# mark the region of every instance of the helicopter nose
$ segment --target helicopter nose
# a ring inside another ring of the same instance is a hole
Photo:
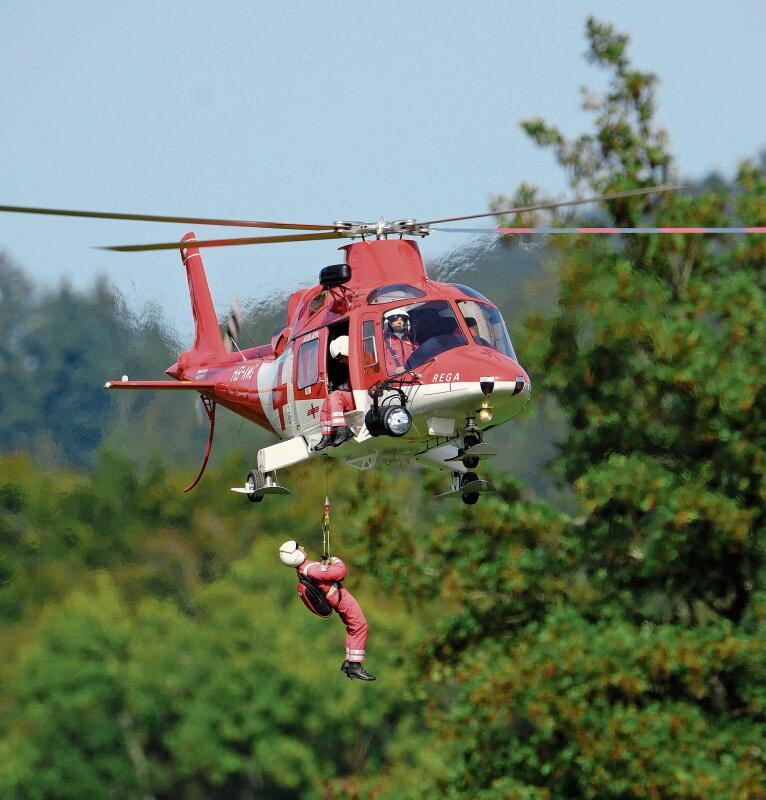
[[[523,391],[525,387],[531,385],[529,377],[519,363],[513,359],[502,356],[497,359],[493,359],[486,365],[490,370],[494,369],[494,373],[484,376],[480,376],[479,381],[482,391],[489,396],[498,388],[508,391],[515,395]]]
[[[522,375],[516,374],[514,381],[508,381],[507,383],[513,383],[513,387],[510,391],[511,395],[514,396],[521,393],[529,383],[528,377],[526,375],[522,370],[515,371],[524,373]],[[488,396],[492,394],[493,389],[493,385],[490,383],[489,391],[485,391],[483,380],[480,384],[483,392]]]
[[[496,363],[487,366],[495,366],[494,372],[479,377],[479,386],[483,395],[492,403],[496,403],[502,398],[519,398],[528,399],[531,392],[531,382],[525,370],[513,359],[503,357],[503,363]]]
[[[515,359],[500,355],[498,359],[492,358],[490,363],[481,365],[487,371],[479,377],[478,383],[481,394],[477,398],[480,402],[475,404],[474,410],[478,416],[478,421],[481,426],[492,424],[500,424],[512,418],[522,410],[531,396],[531,382],[528,375]]]
[[[488,348],[483,348],[479,351],[465,352],[447,352],[439,355],[423,373],[421,379],[430,404],[447,414],[447,409],[457,417],[478,414],[480,422],[497,424],[513,417],[525,406],[531,394],[531,382],[526,372],[515,359]]]
[[[519,394],[526,390],[527,392],[531,391],[531,382],[527,374],[520,365],[516,364],[515,368],[512,372],[514,385],[511,394],[514,396]]]
[[[479,387],[483,395],[488,398],[494,394],[496,388],[501,392],[515,396],[524,391],[527,387],[531,388],[530,381],[524,370],[517,365],[517,368],[510,370],[507,375],[485,375],[479,377]]]
[[[474,383],[486,397],[500,391],[514,395],[523,392],[525,387],[531,387],[530,379],[526,372],[516,360],[496,351],[475,353],[444,353],[436,357],[426,369],[421,377],[425,384],[459,383],[463,386]]]

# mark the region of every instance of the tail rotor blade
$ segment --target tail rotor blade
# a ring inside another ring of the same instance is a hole
[[[232,299],[232,305],[227,319],[226,328],[224,335],[224,347],[231,353],[236,346],[239,340],[241,327],[241,305],[239,299],[235,293]]]

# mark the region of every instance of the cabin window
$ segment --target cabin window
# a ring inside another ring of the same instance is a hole
[[[367,300],[368,304],[381,304],[400,301],[411,298],[418,298],[426,296],[424,292],[408,284],[395,284],[377,289],[369,294]]]
[[[305,343],[300,348],[298,354],[297,381],[298,389],[302,389],[311,386],[317,382],[319,375],[319,339],[315,339]]]
[[[363,340],[363,365],[365,369],[372,367],[378,363],[378,359],[375,340],[375,324],[373,320],[363,321],[363,328],[362,332]]]

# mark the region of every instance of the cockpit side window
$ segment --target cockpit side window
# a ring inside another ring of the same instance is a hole
[[[473,300],[459,300],[458,305],[475,343],[484,346],[492,348],[516,360],[517,358],[504,322],[498,309],[491,305]]]
[[[375,339],[375,323],[371,320],[365,320],[363,323],[362,335],[363,343],[363,366],[365,369],[372,367],[378,363],[378,358]]]

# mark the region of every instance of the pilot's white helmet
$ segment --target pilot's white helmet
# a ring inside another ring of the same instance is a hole
[[[298,549],[299,545],[297,541],[293,540],[288,540],[281,545],[279,549],[279,556],[282,563],[288,566],[296,567],[302,564],[306,557],[305,553]]]
[[[340,356],[344,356],[348,357],[349,353],[349,336],[343,335],[336,338],[330,343],[330,347],[329,349],[331,357],[336,358]]]
[[[385,319],[387,327],[391,330],[391,324],[394,319],[398,317],[404,318],[405,329],[409,329],[410,325],[410,316],[404,308],[397,308],[385,313]]]

